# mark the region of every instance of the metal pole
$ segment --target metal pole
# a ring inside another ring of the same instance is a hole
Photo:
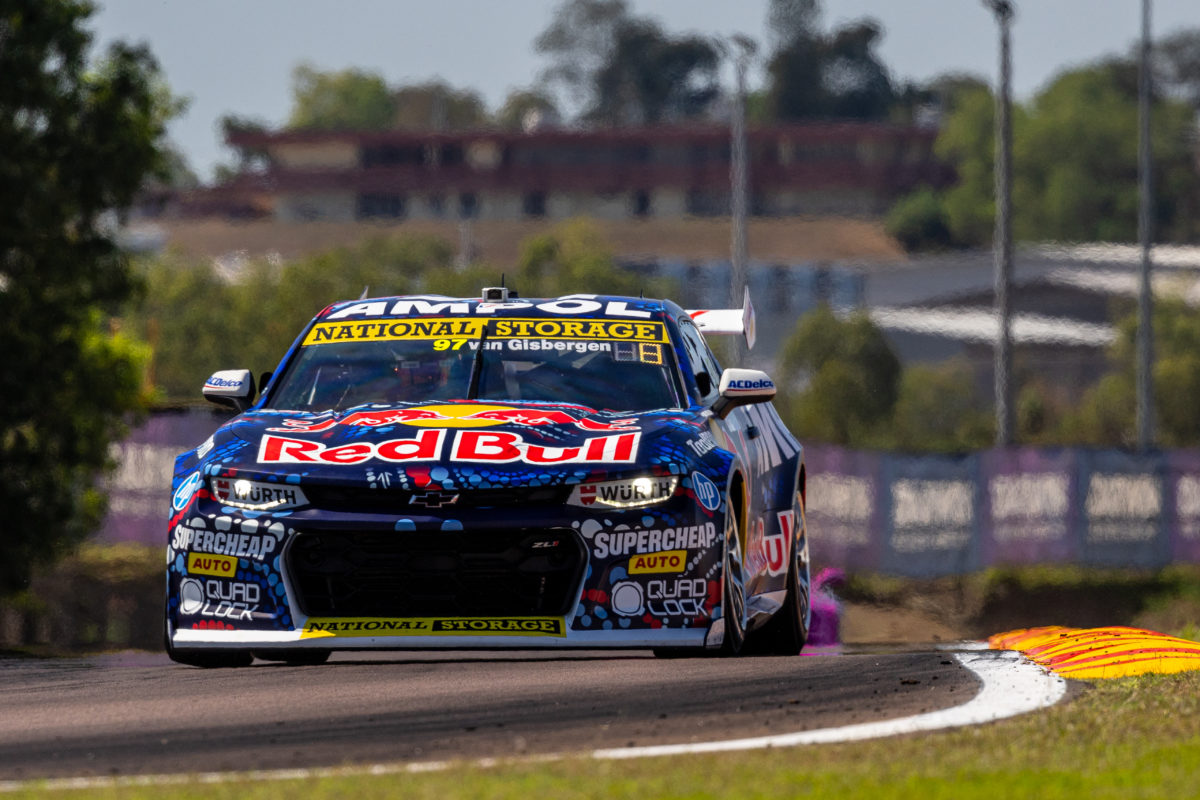
[[[1151,0],[1142,0],[1142,25],[1139,68],[1139,234],[1141,248],[1137,340],[1137,435],[1138,449],[1143,452],[1150,449],[1154,443],[1153,348],[1151,270],[1151,250],[1153,235],[1152,204],[1153,197],[1152,178],[1152,159],[1150,129],[1151,93],[1150,40]]]
[[[736,92],[731,121],[731,221],[732,231],[731,254],[731,308],[741,308],[746,278],[748,251],[746,226],[748,211],[748,175],[745,115],[746,71],[755,49],[754,42],[747,37],[738,35],[731,38],[738,51],[735,55],[736,83]],[[746,351],[743,341],[738,339],[735,349],[736,359],[740,363],[745,359]]]
[[[1007,446],[1013,443],[1014,412],[1013,401],[1010,289],[1012,276],[1011,177],[1012,128],[1011,123],[1011,63],[1010,28],[1014,10],[1012,3],[1007,0],[985,0],[996,16],[1000,34],[1000,83],[996,97],[995,141],[995,199],[996,207],[994,241],[994,308],[999,328],[994,349],[994,380],[997,446]]]

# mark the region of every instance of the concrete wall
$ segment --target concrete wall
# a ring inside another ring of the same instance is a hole
[[[304,170],[313,169],[357,169],[359,156],[359,148],[354,142],[322,142],[320,143],[282,143],[271,146],[271,155],[280,166],[290,169]]]
[[[275,209],[276,219],[287,222],[302,222],[314,220],[351,221],[356,218],[357,198],[353,193],[328,193],[326,194],[285,194],[279,196]]]

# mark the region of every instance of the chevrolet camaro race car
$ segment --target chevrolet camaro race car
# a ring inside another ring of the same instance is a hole
[[[207,667],[248,665],[253,658],[319,664],[334,650],[438,648],[652,648],[661,655],[696,653],[799,653],[810,622],[803,451],[770,405],[776,387],[762,371],[721,368],[701,332],[740,333],[753,345],[753,312],[747,296],[743,309],[687,312],[671,301],[588,295],[523,300],[503,289],[485,289],[482,300],[427,296],[368,299],[333,304],[311,320],[257,396],[249,370],[220,370],[204,385],[205,396],[240,412],[203,443],[175,461],[168,531],[165,647],[176,662]]]

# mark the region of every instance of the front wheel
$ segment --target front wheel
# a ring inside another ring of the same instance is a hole
[[[724,633],[720,653],[725,656],[735,656],[741,653],[746,640],[747,617],[745,595],[745,585],[738,525],[735,511],[731,509],[727,526],[724,563],[722,573],[722,619],[724,623]]]
[[[782,606],[763,627],[752,634],[748,648],[756,653],[776,655],[799,655],[807,640],[810,623],[810,585],[808,560],[804,558],[798,533],[793,531],[791,536],[786,595]],[[803,507],[798,497],[793,525],[804,527]]]

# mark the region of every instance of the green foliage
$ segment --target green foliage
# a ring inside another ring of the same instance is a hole
[[[108,465],[108,444],[122,433],[124,415],[140,406],[145,350],[128,337],[114,332],[106,315],[134,292],[136,284],[124,258],[108,236],[107,213],[128,207],[148,174],[168,177],[161,143],[166,119],[180,107],[164,89],[154,60],[145,49],[113,44],[102,61],[88,67],[90,4],[68,0],[11,0],[0,7],[0,206],[0,349],[5,355],[0,384],[5,416],[0,425],[0,518],[4,519],[0,548],[0,596],[24,586],[32,566],[51,560],[84,538],[103,515],[105,502],[95,482]]]
[[[1155,304],[1153,318],[1155,359],[1153,381],[1157,444],[1164,447],[1192,447],[1200,445],[1200,405],[1195,402],[1196,392],[1200,390],[1200,312],[1177,298],[1158,297]],[[1048,423],[1049,438],[1056,443],[1076,443],[1100,446],[1132,447],[1136,442],[1136,353],[1137,315],[1133,312],[1119,321],[1117,338],[1110,350],[1112,370],[1086,392],[1079,406],[1064,409]]]
[[[1079,241],[1130,241],[1137,237],[1137,96],[1136,67],[1128,61],[1114,60],[1060,74],[1027,107],[1013,106],[1013,228],[1019,238]],[[958,95],[935,144],[938,155],[956,166],[959,182],[944,194],[952,237],[965,244],[980,245],[989,242],[994,222],[994,100],[985,88],[967,86]],[[1190,138],[1193,114],[1188,104],[1161,98],[1154,103],[1152,126],[1157,204],[1155,227],[1169,237],[1184,239],[1194,233],[1197,189],[1200,185],[1192,161]]]
[[[966,362],[951,361],[936,365],[916,364],[904,369],[890,429],[890,446],[907,451],[960,452],[989,447],[994,439],[993,422],[986,403],[980,399],[971,367]]]
[[[898,360],[880,331],[865,314],[856,314],[846,319],[839,319],[828,306],[822,306],[803,317],[792,335],[784,342],[779,361],[784,384],[793,386],[806,378],[806,387],[779,400],[780,411],[799,437],[847,445],[859,444],[876,435],[892,414],[897,398],[901,368]]]
[[[584,219],[574,219],[558,225],[546,234],[532,237],[523,242],[517,270],[518,285],[523,296],[553,296],[574,293],[588,293],[660,297],[671,297],[675,289],[663,280],[647,280],[633,273],[616,270],[612,250],[594,223]]]
[[[395,115],[395,103],[386,82],[379,74],[355,69],[323,73],[309,64],[301,64],[293,70],[293,106],[288,123],[288,128],[318,130],[386,130],[392,126]]]
[[[939,194],[926,186],[903,198],[892,207],[885,220],[885,231],[909,251],[945,249],[953,244],[949,223],[949,213]]]
[[[937,156],[956,166],[959,181],[945,192],[944,201],[950,232],[955,241],[974,246],[981,245],[991,240],[994,223],[994,101],[987,87],[967,87],[955,96],[954,109],[946,119],[935,144]],[[1013,107],[1014,117],[1018,116],[1020,109]],[[1014,129],[1020,127],[1014,122]]]
[[[252,261],[233,277],[221,275],[211,263],[189,263],[170,256],[145,262],[146,299],[129,314],[129,323],[154,347],[151,374],[160,399],[173,402],[195,400],[204,381],[216,369],[249,367],[256,375],[273,369],[309,319],[331,302],[356,298],[366,289],[374,296],[429,290],[438,272],[449,272],[452,253],[448,243],[433,237],[413,236],[371,239],[351,248],[340,248],[283,265]]]
[[[147,289],[143,301],[128,311],[127,325],[152,345],[151,377],[160,402],[190,402],[196,400],[204,380],[217,369],[247,368],[257,375],[273,369],[309,320],[329,303],[358,298],[366,289],[370,296],[421,293],[475,298],[482,287],[500,284],[501,271],[481,263],[455,269],[451,245],[438,237],[409,235],[369,239],[353,247],[335,249],[285,264],[251,261],[231,276],[208,263],[190,263],[171,256],[148,260],[141,265]],[[617,270],[610,250],[593,224],[579,220],[568,222],[524,242],[517,268],[507,274],[507,283],[526,297],[553,296],[580,292],[637,294],[644,288],[648,296],[671,296],[664,282],[644,283],[636,275]]]

